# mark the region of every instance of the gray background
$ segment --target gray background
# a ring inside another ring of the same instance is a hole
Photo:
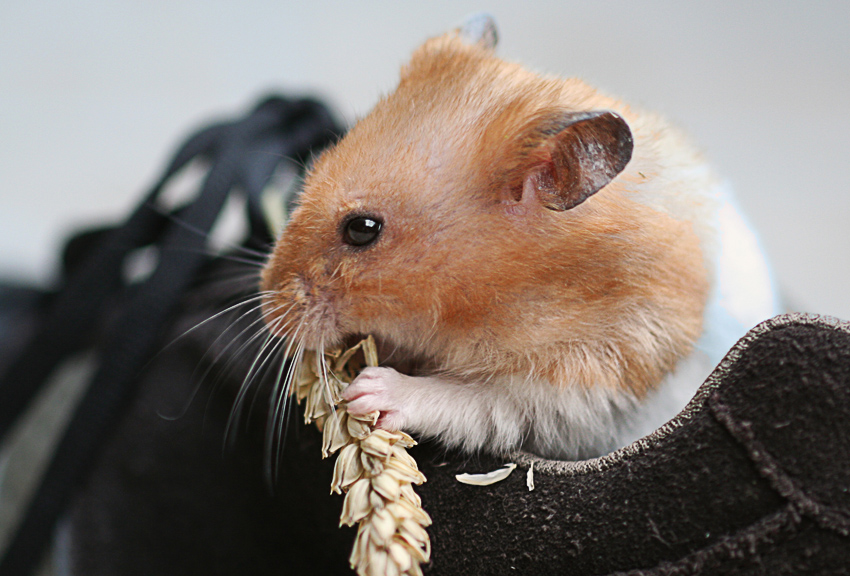
[[[75,227],[119,217],[134,204],[184,134],[211,118],[239,113],[268,90],[282,90],[323,95],[347,121],[365,113],[378,96],[394,87],[399,66],[422,40],[455,25],[471,12],[486,10],[495,15],[500,28],[499,54],[545,72],[580,76],[614,94],[663,113],[690,132],[721,173],[731,181],[772,258],[779,283],[793,308],[850,318],[850,303],[844,292],[850,278],[850,188],[847,183],[850,120],[850,2],[715,1],[698,5],[678,1],[510,2],[264,2],[172,1],[104,2],[80,0],[73,2],[1,2],[0,14],[0,276],[47,282],[52,275],[61,238]]]

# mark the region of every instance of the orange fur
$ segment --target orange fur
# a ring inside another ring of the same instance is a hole
[[[463,381],[484,381],[497,376],[543,379],[561,387],[610,387],[643,398],[691,350],[699,335],[712,272],[704,251],[703,232],[687,210],[677,208],[676,199],[653,204],[651,185],[666,178],[671,189],[690,185],[673,176],[671,169],[699,162],[690,148],[667,143],[678,138],[658,118],[640,113],[578,81],[543,77],[500,59],[481,46],[465,44],[453,33],[426,42],[404,68],[398,89],[377,104],[336,147],[322,155],[310,172],[301,201],[263,273],[263,289],[277,291],[265,306],[290,327],[302,322],[307,346],[338,344],[349,335],[372,333],[397,351],[397,358],[412,358]],[[535,128],[552,110],[614,110],[628,122],[636,139],[633,160],[614,181],[574,209],[558,212],[521,199],[523,179],[541,151]],[[380,240],[367,249],[355,249],[340,242],[341,219],[353,211],[379,215],[385,220]]]

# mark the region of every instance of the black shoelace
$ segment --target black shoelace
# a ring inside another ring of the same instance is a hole
[[[175,306],[209,258],[207,247],[209,233],[230,194],[245,194],[250,233],[245,245],[265,248],[271,241],[259,198],[279,164],[293,160],[302,167],[314,153],[339,138],[341,129],[324,105],[312,99],[267,98],[243,119],[208,126],[189,138],[175,155],[167,169],[129,218],[121,225],[92,234],[72,250],[76,261],[60,289],[45,299],[34,334],[0,377],[0,439],[4,438],[54,370],[65,358],[93,346],[97,349],[98,364],[80,402],[55,449],[52,459],[0,563],[0,576],[21,576],[34,571],[59,519],[133,397],[138,376],[156,350],[161,335],[175,312]],[[169,180],[194,159],[204,160],[209,168],[201,189],[194,199],[168,214],[154,206]],[[149,246],[157,247],[160,258],[154,271],[138,285],[128,286],[121,271],[130,252]],[[102,333],[106,311],[109,306],[111,315],[106,333]]]

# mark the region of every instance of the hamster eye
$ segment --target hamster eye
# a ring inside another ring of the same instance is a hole
[[[355,216],[347,221],[344,225],[343,230],[343,238],[346,243],[352,246],[365,246],[374,242],[379,236],[382,226],[382,222],[375,217],[367,216]]]

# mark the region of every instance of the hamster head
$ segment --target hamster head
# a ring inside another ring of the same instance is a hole
[[[268,326],[277,335],[291,337],[310,349],[326,348],[366,334],[374,335],[393,358],[461,377],[487,378],[496,375],[536,376],[558,385],[621,385],[640,395],[653,387],[698,338],[708,282],[700,246],[690,222],[680,221],[633,198],[630,189],[647,176],[628,169],[629,160],[649,144],[633,134],[629,124],[640,119],[626,106],[578,81],[539,76],[493,55],[493,34],[478,42],[460,30],[425,42],[402,70],[400,83],[334,147],[317,159],[306,180],[300,203],[276,245],[262,277]]]

